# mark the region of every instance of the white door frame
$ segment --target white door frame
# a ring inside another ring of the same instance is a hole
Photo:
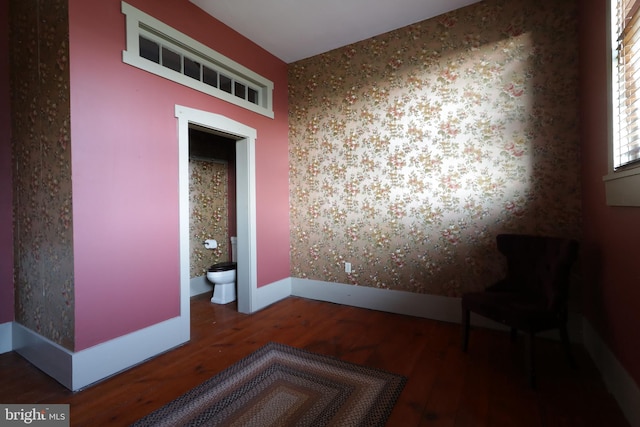
[[[196,125],[229,135],[236,140],[236,176],[237,230],[237,281],[238,311],[249,314],[256,310],[257,273],[256,226],[255,146],[257,133],[255,129],[218,114],[177,105],[175,105],[175,115],[178,120],[179,206],[180,239],[180,287],[181,315],[187,323],[186,327],[190,327],[190,285],[189,210],[189,176],[188,169],[189,147],[189,124]]]

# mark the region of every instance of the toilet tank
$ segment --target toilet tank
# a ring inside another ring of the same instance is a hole
[[[231,261],[233,262],[237,262],[237,238],[236,236],[232,236],[230,237],[231,245]]]

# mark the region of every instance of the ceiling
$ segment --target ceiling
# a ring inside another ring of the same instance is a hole
[[[478,0],[285,0],[189,0],[194,4],[285,62],[290,63],[359,41],[424,20],[478,2]]]

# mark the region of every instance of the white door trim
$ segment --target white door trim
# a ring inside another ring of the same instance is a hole
[[[238,310],[243,313],[251,313],[257,310],[258,302],[256,298],[257,286],[256,213],[255,146],[257,133],[255,129],[218,114],[176,105],[174,114],[178,120],[179,170],[180,265],[181,316],[186,318],[188,328],[190,318],[189,223],[189,179],[188,168],[189,146],[189,124],[195,125],[227,134],[236,140],[236,177],[237,209],[237,267],[237,280]]]

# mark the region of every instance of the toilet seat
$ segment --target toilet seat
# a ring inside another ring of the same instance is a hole
[[[208,270],[208,272],[219,272],[232,270],[236,269],[237,262],[221,262],[221,263],[217,263],[211,266]]]

